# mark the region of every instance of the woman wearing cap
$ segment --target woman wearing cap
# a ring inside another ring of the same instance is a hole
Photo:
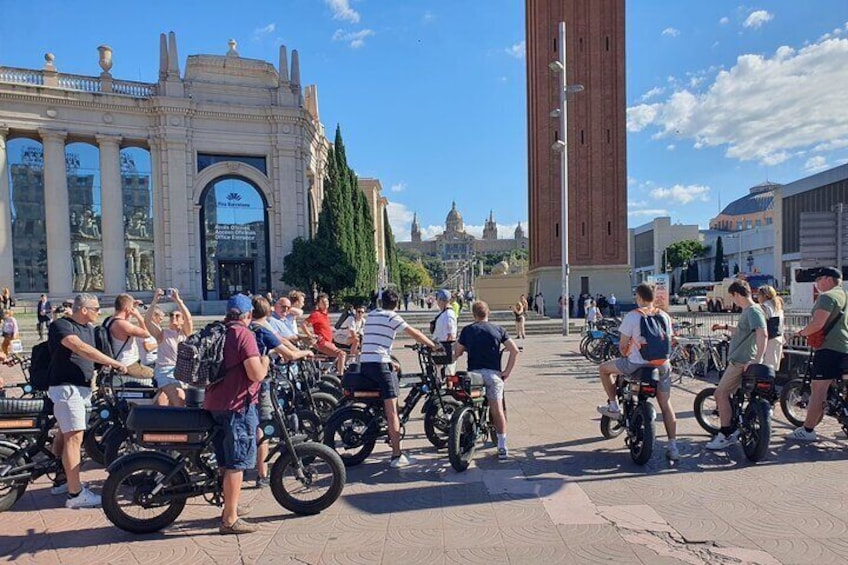
[[[764,311],[766,318],[768,340],[763,363],[770,366],[776,371],[780,368],[782,357],[784,340],[783,336],[784,326],[784,313],[783,302],[774,288],[768,285],[765,285],[758,288],[758,302]]]

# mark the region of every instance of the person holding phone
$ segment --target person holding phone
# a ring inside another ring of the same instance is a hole
[[[157,403],[175,406],[185,406],[185,384],[173,377],[176,363],[178,344],[186,339],[193,331],[193,320],[190,312],[181,298],[176,288],[170,288],[165,291],[157,288],[152,302],[145,315],[145,322],[150,333],[158,342],[157,358],[154,371],[154,382],[161,392],[157,397]],[[165,296],[169,297],[176,304],[177,308],[168,314],[168,324],[164,329],[156,315],[159,300]]]

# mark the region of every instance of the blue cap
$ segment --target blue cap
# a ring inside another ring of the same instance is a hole
[[[240,293],[232,296],[228,299],[227,306],[227,311],[237,313],[241,315],[250,312],[252,312],[253,308],[251,299],[245,295]]]
[[[436,296],[437,300],[449,301],[451,296],[450,292],[448,290],[442,289],[438,291],[437,290]]]

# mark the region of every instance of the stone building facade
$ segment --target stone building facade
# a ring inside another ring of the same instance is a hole
[[[517,249],[527,249],[529,241],[520,222],[514,231],[512,238],[499,239],[497,225],[491,212],[484,225],[483,237],[479,239],[465,231],[463,219],[454,201],[445,221],[445,230],[432,239],[423,241],[420,226],[415,215],[411,228],[411,241],[400,241],[396,243],[400,249],[417,252],[426,255],[438,257],[444,262],[448,271],[461,265],[478,255],[508,252]]]
[[[531,293],[541,290],[548,298],[559,296],[561,287],[561,152],[552,151],[552,144],[564,137],[568,147],[568,208],[570,285],[572,293],[589,292],[626,296],[630,294],[628,254],[626,159],[625,38],[625,0],[526,0],[529,176],[530,270]],[[559,131],[560,121],[551,117],[551,111],[559,107],[560,76],[549,68],[550,63],[559,59],[562,47],[566,49],[567,84],[582,84],[586,90],[570,97],[567,105],[568,135]],[[558,46],[558,28],[560,20],[566,22],[566,46]]]
[[[112,296],[129,289],[143,294],[157,287],[177,287],[188,300],[214,304],[239,291],[280,290],[284,259],[294,238],[313,234],[323,198],[323,182],[329,144],[319,117],[317,87],[302,85],[298,52],[280,48],[278,68],[268,62],[240,57],[234,40],[225,55],[190,55],[183,72],[174,32],[160,37],[159,81],[153,84],[119,80],[112,76],[111,48],[100,46],[100,76],[60,74],[50,53],[42,70],[0,67],[0,285],[11,287],[18,296],[46,292],[53,298],[64,298],[83,290]],[[382,206],[378,183],[366,190],[373,211]]]

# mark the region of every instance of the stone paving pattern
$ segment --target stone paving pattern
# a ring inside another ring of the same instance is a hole
[[[777,409],[768,461],[751,466],[738,447],[714,454],[703,449],[707,439],[692,416],[692,400],[706,383],[688,380],[673,389],[673,402],[678,412],[682,461],[672,468],[664,457],[665,436],[659,421],[656,454],[644,469],[632,464],[622,438],[603,440],[594,407],[603,400],[595,367],[578,355],[576,337],[537,336],[525,340],[520,366],[508,383],[509,443],[515,460],[499,465],[490,446],[479,451],[475,464],[464,474],[453,472],[444,451],[438,453],[427,443],[419,416],[410,424],[405,446],[420,463],[402,471],[388,468],[388,446],[382,445],[363,465],[348,470],[348,483],[340,501],[319,516],[297,517],[277,506],[270,492],[246,488],[242,498],[252,503],[251,520],[261,524],[261,532],[247,536],[217,536],[219,510],[194,498],[174,525],[157,535],[135,536],[114,528],[100,510],[66,510],[61,497],[51,497],[47,479],[35,482],[12,510],[0,515],[0,561],[19,563],[182,563],[382,563],[391,564],[484,563],[553,564],[592,563],[697,564],[701,563],[818,564],[848,563],[848,441],[830,418],[819,430],[826,439],[812,446],[786,443],[781,436],[791,429]],[[98,491],[106,472],[88,462],[83,477]],[[408,372],[414,361],[407,349],[399,352]]]

